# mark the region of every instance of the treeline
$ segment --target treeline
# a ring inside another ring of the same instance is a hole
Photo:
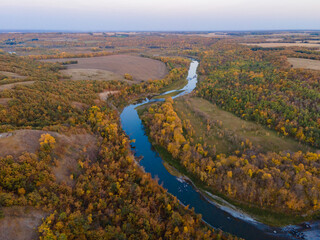
[[[246,120],[253,120],[275,130],[285,136],[289,135],[297,140],[315,147],[320,147],[320,87],[319,83],[320,75],[317,71],[290,69],[285,57],[278,57],[269,52],[259,51],[252,51],[248,47],[232,44],[226,44],[220,43],[213,45],[211,50],[202,53],[199,71],[200,74],[204,75],[197,87],[197,95],[213,102],[223,109],[229,111]]]
[[[63,52],[55,54],[50,55],[52,54],[44,55],[46,54],[38,55],[29,55],[25,58],[29,58],[37,60],[50,59],[69,58],[87,58],[91,57],[108,56],[115,54],[111,52],[101,51],[102,52],[98,52],[80,53],[73,53]]]
[[[25,58],[19,57],[13,55],[5,54],[0,54],[0,71],[10,72],[15,73],[19,75],[27,77],[26,79],[23,79],[23,81],[27,81],[36,80],[45,81],[48,79],[53,80],[57,80],[61,78],[61,77],[58,71],[61,69],[61,65],[57,64],[47,63],[35,61],[29,58]]]
[[[218,153],[204,145],[197,143],[193,143],[192,136],[195,130],[186,119],[183,123],[174,110],[171,99],[167,99],[165,103],[161,104],[154,104],[143,114],[142,118],[148,130],[151,137],[157,145],[164,147],[180,164],[190,175],[194,176],[208,186],[214,192],[219,192],[232,199],[241,203],[252,204],[261,208],[288,214],[300,216],[302,214],[312,215],[318,213],[320,209],[320,173],[319,169],[320,165],[320,154],[313,153],[291,152],[271,153],[264,154],[254,151],[250,142],[242,142],[243,148],[228,156]]]

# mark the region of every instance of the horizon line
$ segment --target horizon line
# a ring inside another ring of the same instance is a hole
[[[57,30],[53,30],[47,29],[49,30],[42,29],[36,30],[38,29],[0,29],[0,33],[109,33],[125,32],[129,33],[131,32],[146,33],[150,32],[151,33],[177,33],[181,32],[186,33],[190,32],[197,33],[205,33],[226,32],[289,32],[305,32],[303,31],[319,32],[320,30],[320,29],[265,29],[243,30],[61,30],[55,29]]]

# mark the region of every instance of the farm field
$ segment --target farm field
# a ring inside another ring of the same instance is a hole
[[[302,68],[316,70],[320,70],[320,62],[319,60],[315,60],[299,58],[288,58],[288,60],[293,66],[293,68]]]
[[[73,64],[67,65],[67,70],[63,73],[71,74],[73,80],[74,79],[81,80],[87,77],[90,79],[99,80],[102,78],[106,78],[108,80],[115,80],[120,79],[126,73],[132,74],[134,81],[145,81],[151,79],[160,79],[164,77],[168,72],[166,68],[165,64],[159,61],[147,58],[137,56],[127,55],[110,55],[112,56],[107,56],[87,58],[68,58],[67,61],[78,61],[78,64]],[[44,61],[55,62],[65,62],[67,59],[52,59]],[[98,70],[104,70],[102,71],[96,71]]]
[[[278,42],[280,43],[243,43],[244,45],[253,46],[257,46],[266,48],[281,47],[298,47],[315,48],[320,49],[320,44],[304,43],[282,43]]]

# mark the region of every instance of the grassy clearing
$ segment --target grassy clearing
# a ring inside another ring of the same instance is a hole
[[[194,141],[204,143],[210,146],[215,146],[218,153],[223,153],[228,154],[238,149],[240,144],[235,144],[235,142],[230,140],[234,135],[239,139],[249,139],[255,147],[259,148],[263,152],[273,151],[276,152],[288,150],[296,152],[300,150],[304,152],[315,150],[310,147],[304,145],[290,138],[280,136],[274,131],[268,129],[256,123],[244,120],[226,111],[220,109],[215,105],[206,100],[199,98],[179,98],[175,103],[174,107],[181,119],[189,119],[195,131],[194,137]],[[220,124],[219,129],[210,129],[208,132],[205,118],[216,121]],[[225,136],[229,135],[232,137],[226,138]],[[185,104],[187,100],[189,104]],[[202,116],[198,114],[200,112]]]
[[[288,58],[288,60],[293,66],[293,68],[302,68],[316,70],[320,70],[320,61],[318,60],[314,60],[299,58]]]

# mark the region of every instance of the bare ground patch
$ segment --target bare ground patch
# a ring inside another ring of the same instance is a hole
[[[126,73],[128,73],[133,76],[133,79],[137,81],[145,81],[151,79],[160,79],[164,77],[168,72],[166,67],[164,63],[160,61],[148,58],[141,57],[137,56],[127,55],[111,55],[109,56],[96,57],[86,58],[77,58],[59,59],[55,59],[43,60],[45,61],[54,62],[77,61],[79,62],[77,64],[73,64],[67,65],[67,70],[74,69],[86,69],[85,72],[89,69],[94,70],[104,70],[109,71],[115,74],[122,76]]]
[[[34,83],[36,81],[27,81],[23,82],[18,82],[9,84],[1,85],[0,86],[0,91],[12,89],[13,88],[17,85],[29,85]]]
[[[293,66],[293,68],[303,68],[316,70],[320,70],[320,60],[315,60],[299,58],[288,58],[288,60]]]
[[[15,206],[13,207],[7,207],[2,209],[5,217],[0,220],[0,240],[24,240],[37,239],[38,237],[37,231],[37,227],[41,225],[42,219],[48,215],[43,211],[39,210],[32,207],[21,207]]]

